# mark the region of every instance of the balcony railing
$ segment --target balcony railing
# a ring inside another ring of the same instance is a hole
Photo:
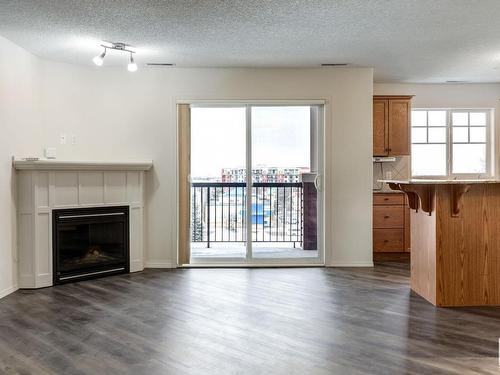
[[[191,241],[205,243],[210,247],[211,243],[232,242],[247,242],[247,222],[248,218],[246,205],[247,189],[245,183],[202,183],[198,182],[191,185]],[[301,183],[254,183],[252,187],[252,211],[250,216],[252,224],[252,242],[293,243],[294,248],[298,244],[302,247],[303,235],[303,196]]]

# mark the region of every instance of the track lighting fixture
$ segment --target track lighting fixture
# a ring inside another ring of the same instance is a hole
[[[128,71],[133,72],[137,71],[137,65],[134,60],[133,55],[135,52],[129,49],[131,46],[124,43],[118,42],[110,42],[109,45],[101,45],[105,50],[99,55],[93,58],[93,62],[98,66],[102,66],[103,64],[104,58],[108,49],[120,51],[124,52],[128,52],[130,55],[130,61],[127,66]]]

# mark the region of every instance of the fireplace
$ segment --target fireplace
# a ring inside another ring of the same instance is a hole
[[[63,209],[53,210],[53,282],[57,284],[113,274],[129,272],[129,206],[118,206],[116,207],[106,207]]]

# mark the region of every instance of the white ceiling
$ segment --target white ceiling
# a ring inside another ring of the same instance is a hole
[[[322,63],[349,63],[353,66],[374,67],[376,82],[442,82],[448,80],[479,82],[500,82],[500,0],[236,0],[130,1],[68,0],[64,1],[42,0],[4,1],[0,3],[0,34],[37,55],[49,59],[81,64],[91,64],[91,58],[101,52],[99,46],[101,40],[126,42],[135,46],[138,52],[136,58],[139,64],[154,62],[174,63],[178,66],[221,67],[315,67]],[[109,56],[104,64],[122,64],[125,57]]]

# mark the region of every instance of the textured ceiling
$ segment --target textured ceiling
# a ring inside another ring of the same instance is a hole
[[[442,82],[448,80],[480,82],[500,82],[500,0],[239,0],[157,1],[13,0],[0,0],[0,34],[37,55],[49,59],[81,64],[91,64],[91,58],[100,52],[100,40],[119,41],[134,45],[138,51],[136,59],[139,64],[154,62],[174,63],[178,66],[216,67],[313,67],[323,63],[349,63],[353,66],[374,67],[376,82]],[[123,63],[124,56],[108,56],[105,61],[106,65]]]

